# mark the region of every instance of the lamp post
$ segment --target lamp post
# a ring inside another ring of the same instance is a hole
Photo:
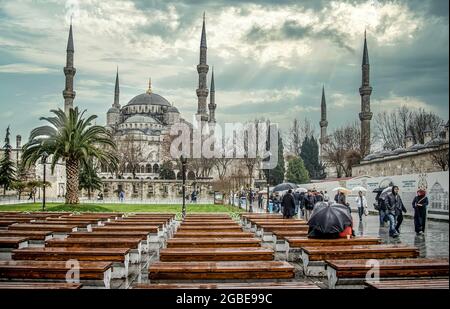
[[[269,205],[270,183],[269,184],[270,178],[270,170],[268,167],[267,180],[267,199],[266,208],[266,212],[269,212]],[[270,163],[270,161],[271,154],[270,150],[267,154],[267,158]]]
[[[184,221],[186,214],[186,205],[185,201],[186,195],[186,184],[185,186],[186,178],[186,170],[187,158],[186,158],[182,155],[180,159],[181,159],[182,169],[182,195],[183,193],[182,202],[182,218]]]
[[[41,163],[43,164],[43,197],[42,208],[43,212],[45,210],[46,198],[46,165],[48,156],[47,152],[43,152],[42,155]]]

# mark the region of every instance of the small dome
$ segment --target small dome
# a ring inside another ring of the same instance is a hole
[[[134,105],[158,105],[171,107],[171,104],[163,97],[157,94],[153,93],[144,93],[137,96],[130,100],[127,106]]]
[[[112,107],[108,110],[107,114],[108,113],[120,113],[120,110],[118,108]]]
[[[152,117],[150,116],[136,115],[131,117],[130,117],[125,120],[124,123],[146,123],[159,124],[159,121]]]
[[[177,108],[174,106],[172,106],[168,108],[168,112],[178,113],[179,115],[179,112]]]

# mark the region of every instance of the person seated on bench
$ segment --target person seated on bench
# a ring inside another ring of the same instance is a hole
[[[319,202],[314,207],[313,213],[308,223],[309,227],[308,234],[308,238],[328,239],[341,238],[348,238],[356,236],[353,229],[353,222],[348,206],[337,204],[330,205],[326,202]]]

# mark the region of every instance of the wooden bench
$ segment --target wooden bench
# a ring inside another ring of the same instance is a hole
[[[326,264],[329,288],[334,288],[346,285],[357,286],[363,286],[365,281],[372,277],[367,273],[376,269],[373,267],[379,267],[379,279],[417,278],[444,277],[448,280],[449,272],[449,264],[448,259],[426,259],[418,258],[416,259],[387,259],[371,260],[367,259],[349,260],[327,260]]]
[[[370,259],[411,258],[415,258],[419,256],[419,252],[418,248],[404,245],[351,245],[349,246],[332,246],[310,247],[302,247],[301,259],[303,264],[304,271],[307,276],[326,276],[325,260]]]
[[[237,232],[208,232],[208,233],[193,231],[194,232],[182,231],[177,231],[174,237],[177,238],[222,238],[220,237],[227,238],[244,238],[248,237],[253,238],[254,234],[249,232],[245,232],[241,231]]]
[[[91,231],[92,225],[93,224],[83,221],[55,221],[38,220],[34,220],[30,222],[30,224],[47,225],[73,225],[77,227],[77,230],[82,230]]]
[[[140,263],[143,251],[141,243],[142,237],[129,238],[125,237],[107,238],[69,238],[63,239],[56,239],[48,240],[45,244],[46,247],[56,247],[79,248],[126,248],[130,249],[130,258],[129,262],[132,264],[136,264]]]
[[[68,283],[55,283],[47,282],[49,283],[43,282],[1,282],[0,280],[0,290],[6,290],[11,289],[15,290],[20,289],[24,289],[28,290],[35,289],[43,290],[68,289],[80,289],[82,286],[82,284]]]
[[[143,252],[148,252],[151,250],[157,250],[163,245],[159,241],[155,236],[151,236],[147,231],[95,231],[91,232],[77,232],[68,234],[68,238],[99,238],[97,237],[106,238],[131,237],[141,237],[141,244]]]
[[[365,284],[369,289],[422,289],[420,290],[427,289],[449,289],[449,278],[445,279],[416,279],[410,280],[406,279],[396,280],[385,280],[376,282],[374,281],[366,281]]]
[[[284,237],[287,243],[286,250],[286,259],[289,261],[299,261],[301,258],[302,247],[337,246],[362,245],[372,245],[381,244],[381,239],[377,237],[357,237],[348,239],[344,238],[332,239],[319,239],[303,237]]]
[[[84,223],[94,225],[100,225],[100,224],[102,221],[98,219],[86,218],[74,218],[68,217],[66,218],[46,218],[45,220],[48,222],[54,222],[60,224],[62,223],[60,222],[67,222],[76,224],[80,224]]]
[[[317,285],[311,282],[252,282],[240,283],[182,283],[181,284],[159,283],[154,284],[148,283],[140,283],[136,284],[131,288],[136,289],[253,289],[257,290],[264,289],[320,289]]]
[[[287,237],[307,237],[308,235],[308,231],[283,231],[275,229],[270,232],[273,234],[271,241],[269,237],[268,242],[271,243],[275,251],[283,253],[286,252],[288,245],[286,240],[284,239]]]
[[[64,261],[39,261],[20,260],[16,261],[0,261],[0,281],[8,280],[8,283],[19,280],[36,281],[59,281],[66,282],[66,277],[71,267],[71,264]],[[81,261],[79,263],[80,269],[79,273],[80,282],[85,285],[97,286],[99,285],[109,289],[110,288],[111,274],[111,262],[89,262]]]
[[[30,243],[34,243],[43,244],[44,241],[52,238],[52,231],[36,231],[16,230],[6,230],[4,231],[0,231],[0,237],[24,237],[28,238],[29,242]]]
[[[242,228],[241,227],[237,225],[233,226],[222,225],[214,226],[205,226],[201,225],[195,226],[185,226],[181,225],[178,229],[179,232],[202,232],[206,233],[213,232],[241,232]]]
[[[205,226],[239,226],[237,223],[231,220],[227,221],[221,220],[219,221],[209,221],[205,222],[187,221],[189,222],[183,221],[181,225],[181,226],[185,227],[186,226],[200,226],[198,225]]]
[[[286,262],[280,261],[261,261],[257,263],[253,261],[242,261],[238,262],[156,262],[149,267],[149,280],[217,280],[238,279],[242,280],[251,279],[292,279],[295,275],[293,266]]]
[[[105,261],[114,263],[111,275],[111,278],[126,278],[128,275],[129,253],[130,249],[126,248],[75,248],[45,247],[43,248],[32,248],[16,249],[12,251],[12,259],[17,260],[52,261],[65,261],[69,260],[88,261]]]
[[[259,247],[260,248],[248,248],[244,247],[242,248],[169,248],[161,249],[159,253],[160,257],[160,261],[164,262],[187,261],[270,261],[274,259],[274,254],[271,249]]]
[[[78,230],[77,226],[72,224],[70,225],[47,224],[46,224],[13,224],[8,227],[8,230],[13,230],[36,231],[52,231],[54,235],[55,236],[59,236],[63,235],[64,237],[67,233],[71,232],[75,232]]]
[[[26,237],[0,237],[0,260],[10,260],[11,258],[11,254],[12,250],[21,248],[25,248],[28,247],[28,238]]]
[[[261,241],[256,238],[238,238],[233,238],[175,238],[167,240],[167,248],[187,248],[191,247],[200,248],[228,248],[251,247],[261,247]]]
[[[5,218],[0,218],[0,227],[5,227],[11,224],[18,223],[28,223],[34,219],[32,218],[31,218],[13,217],[9,217]]]
[[[154,225],[148,225],[130,226],[124,225],[126,226],[121,226],[115,225],[112,226],[108,225],[110,226],[93,227],[92,230],[95,231],[101,231],[116,232],[120,231],[127,232],[127,231],[132,232],[142,232],[153,233],[157,234],[160,231],[158,226]]]

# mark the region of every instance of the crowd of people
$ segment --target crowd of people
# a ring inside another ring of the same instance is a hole
[[[284,218],[291,218],[298,216],[306,220],[310,219],[316,204],[320,202],[330,202],[346,206],[351,214],[350,204],[348,203],[346,194],[342,191],[338,191],[334,197],[333,201],[330,201],[327,191],[318,191],[313,189],[306,192],[301,192],[290,190],[283,194],[276,192],[270,194],[269,198],[267,211],[273,213],[282,213]],[[401,232],[401,226],[404,219],[404,215],[407,211],[401,198],[398,186],[392,186],[389,192],[383,193],[379,192],[376,197],[375,209],[379,211],[380,226],[384,226],[387,222],[389,225],[389,235],[394,238],[398,238]],[[427,208],[429,202],[425,190],[419,189],[412,203],[412,207],[414,210],[414,219],[415,231],[418,236],[424,235],[425,231]],[[359,220],[362,221],[364,216],[369,215],[367,199],[363,191],[359,191],[355,201],[357,207]],[[258,208],[265,209],[264,195],[260,193],[257,197],[258,201]]]

